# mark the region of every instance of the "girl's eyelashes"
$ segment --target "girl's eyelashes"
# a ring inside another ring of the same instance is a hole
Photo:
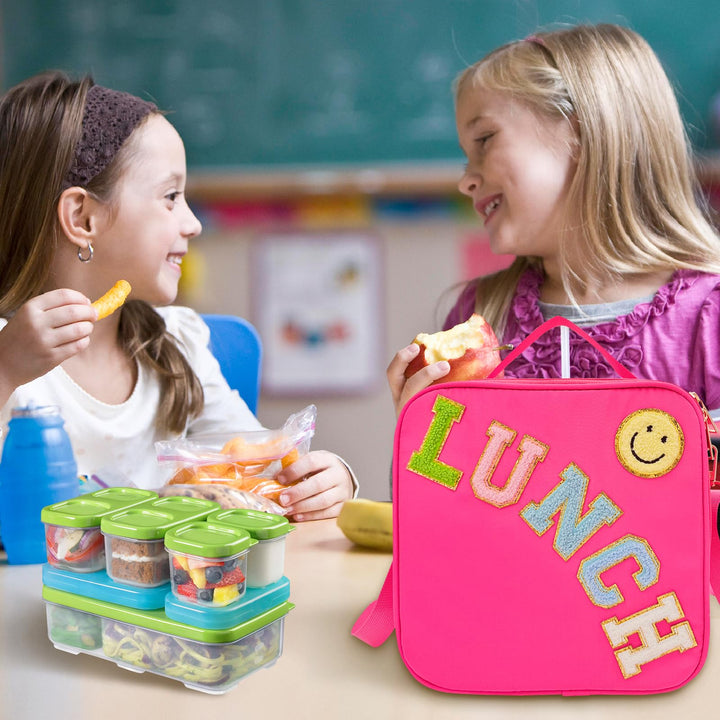
[[[483,148],[489,140],[493,137],[494,133],[487,133],[480,136],[474,140],[475,144]]]
[[[165,199],[169,201],[170,203],[175,204],[179,198],[182,192],[178,191],[173,191],[165,195]]]

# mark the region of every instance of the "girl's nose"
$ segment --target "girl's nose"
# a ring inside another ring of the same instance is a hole
[[[479,183],[478,177],[469,171],[465,170],[458,184],[459,191],[467,196],[472,196],[478,187]]]
[[[184,235],[189,239],[196,237],[202,232],[202,226],[200,222],[188,205],[186,203],[186,214],[187,216],[184,223]]]

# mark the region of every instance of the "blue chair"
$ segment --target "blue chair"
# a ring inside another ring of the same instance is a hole
[[[231,388],[237,390],[252,412],[256,413],[260,386],[262,349],[261,340],[254,326],[246,320],[237,316],[210,314],[203,314],[202,318],[210,329],[210,337],[209,348],[218,361],[223,374]]]

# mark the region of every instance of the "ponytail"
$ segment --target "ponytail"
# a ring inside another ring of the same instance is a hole
[[[181,433],[185,430],[188,421],[202,411],[204,400],[202,385],[174,337],[167,331],[164,319],[146,302],[139,300],[128,300],[120,310],[119,337],[122,348],[129,357],[158,376],[160,383],[160,399],[157,418],[157,430]]]

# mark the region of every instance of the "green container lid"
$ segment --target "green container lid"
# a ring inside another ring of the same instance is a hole
[[[220,507],[218,503],[204,499],[181,496],[169,496],[153,500],[111,514],[101,519],[101,531],[105,534],[137,540],[161,540],[170,528],[190,521],[201,520]]]
[[[207,629],[189,625],[169,619],[163,609],[153,610],[142,610],[124,606],[43,586],[42,597],[49,602],[94,614],[98,616],[203,643],[232,643],[258,630],[285,615],[295,606],[292,602],[285,601],[256,616],[229,628],[221,629]]]
[[[170,529],[165,536],[165,547],[173,551],[195,556],[217,558],[234,556],[246,551],[257,542],[248,532],[240,528],[224,527],[212,527],[206,522],[194,522]]]
[[[41,522],[49,524],[77,528],[85,528],[96,527],[100,525],[102,517],[116,511],[158,498],[158,494],[150,490],[126,487],[110,487],[47,506],[41,510]]]
[[[285,517],[275,514],[242,508],[215,511],[207,517],[207,522],[214,527],[229,527],[245,529],[255,540],[265,540],[274,539],[287,534],[295,529]]]

